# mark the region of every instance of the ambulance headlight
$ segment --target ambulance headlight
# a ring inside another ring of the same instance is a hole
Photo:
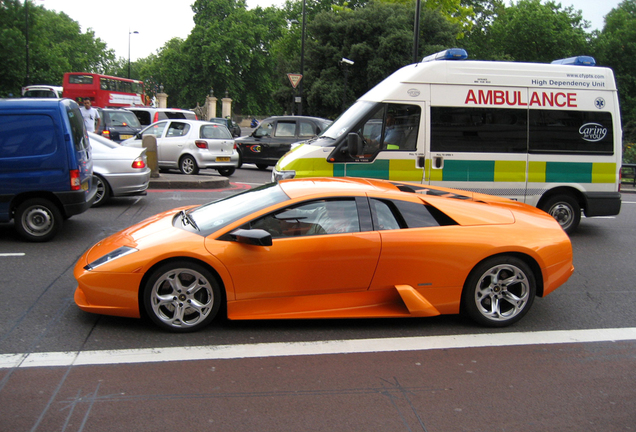
[[[278,171],[275,169],[272,170],[272,174],[271,181],[273,182],[277,182],[281,180],[290,179],[291,179],[295,178],[296,172],[297,171],[290,170],[282,171]]]

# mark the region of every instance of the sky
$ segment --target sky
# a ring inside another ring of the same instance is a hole
[[[110,0],[97,2],[90,0],[30,0],[35,4],[57,12],[63,12],[79,23],[83,32],[90,28],[110,49],[114,49],[117,57],[128,58],[130,49],[130,57],[133,62],[139,58],[144,58],[156,52],[168,41],[174,37],[187,38],[194,26],[191,0]],[[605,15],[619,4],[621,0],[558,0],[564,8],[571,5],[578,10],[582,10],[583,18],[593,24],[589,30],[602,29]],[[285,0],[247,0],[248,8],[256,7],[281,6]]]

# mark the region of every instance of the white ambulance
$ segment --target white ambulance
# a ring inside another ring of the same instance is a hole
[[[320,176],[368,177],[436,185],[501,196],[536,206],[553,215],[567,232],[572,232],[579,224],[582,210],[587,217],[617,215],[620,210],[619,174],[622,156],[622,134],[617,91],[612,69],[595,66],[594,58],[584,56],[556,61],[550,64],[482,61],[467,61],[466,50],[452,49],[425,58],[421,63],[409,65],[395,72],[363,96],[334,122],[321,136],[297,146],[279,160],[272,174],[272,180]]]

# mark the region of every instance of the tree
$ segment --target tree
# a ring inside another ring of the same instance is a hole
[[[308,32],[305,72],[306,78],[305,88],[309,107],[307,111],[315,115],[333,118],[341,112],[343,97],[346,105],[363,94],[395,70],[411,62],[414,20],[414,4],[407,5],[378,2],[371,2],[363,8],[339,12],[322,12],[307,26]],[[437,11],[422,8],[420,43],[421,56],[454,46],[456,41],[457,26],[450,23]],[[340,61],[343,57],[353,60],[355,65],[341,65]],[[345,89],[344,78],[344,67],[349,69],[348,83]]]
[[[621,112],[624,134],[624,145],[632,150],[636,141],[636,78],[634,74],[636,67],[636,0],[625,0],[606,15],[604,28],[598,36],[596,57],[599,64],[606,65],[613,69],[618,86]],[[626,151],[633,157],[633,149],[630,153]]]
[[[33,83],[61,85],[64,73],[73,71],[82,72],[103,72],[114,60],[114,54],[99,38],[95,38],[94,32],[90,29],[82,33],[79,24],[63,13],[57,13],[35,5],[30,2],[26,5],[16,0],[2,0],[0,4],[0,56],[3,60],[3,66],[0,70],[0,95],[11,93],[16,96],[20,94],[20,86]],[[27,21],[28,23],[29,49],[29,69],[27,78],[26,45]],[[27,17],[25,6],[28,6],[28,22]]]
[[[560,4],[549,1],[542,5],[540,0],[519,0],[517,4],[505,8],[493,1],[493,10],[497,15],[491,24],[482,29],[485,37],[481,37],[471,45],[479,47],[480,59],[489,60],[505,59],[517,61],[540,62],[550,62],[556,59],[580,55],[587,51],[589,36],[585,29],[589,27],[589,23],[582,19],[581,12],[569,7],[562,9]]]

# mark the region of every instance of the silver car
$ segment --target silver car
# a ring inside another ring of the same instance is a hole
[[[145,195],[149,183],[151,171],[147,164],[146,149],[141,149],[125,147],[113,141],[93,133],[88,133],[93,155],[93,171],[98,190],[93,207],[101,206],[111,197]]]
[[[229,176],[233,174],[238,165],[239,157],[233,137],[226,126],[214,123],[195,120],[178,119],[176,120],[165,120],[157,122],[144,129],[133,138],[121,142],[126,146],[142,147],[142,138],[147,135],[154,135],[157,140],[157,152],[158,168],[163,169],[177,168],[184,174],[194,175],[198,173],[200,169],[211,168],[215,169],[223,176]]]

